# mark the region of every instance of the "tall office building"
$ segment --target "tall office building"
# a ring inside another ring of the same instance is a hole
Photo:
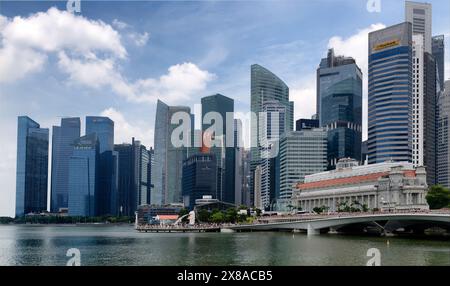
[[[333,49],[329,49],[327,58],[322,59],[319,67],[317,71],[317,96],[318,108],[317,112],[320,126],[326,128],[328,132],[328,169],[334,169],[338,160],[342,158],[353,158],[360,161],[361,157],[362,127],[362,73],[360,69],[353,58],[339,56],[335,56]]]
[[[99,154],[99,158],[98,162],[99,166],[98,175],[98,186],[96,196],[96,211],[98,216],[111,215],[116,215],[119,213],[118,200],[118,175],[119,170],[118,161],[118,153],[114,151],[104,151],[103,153]]]
[[[368,100],[368,156],[369,164],[380,163],[388,160],[412,162],[412,27],[411,23],[406,22],[369,33],[369,77]]]
[[[99,144],[97,136],[95,133],[91,133],[76,140],[73,145],[73,151],[69,161],[69,175],[68,214],[71,216],[78,216],[89,217],[97,215],[97,207],[96,199],[98,187],[99,155]]]
[[[118,154],[118,207],[120,215],[133,216],[139,205],[148,204],[149,200],[148,196],[149,192],[148,188],[149,182],[149,171],[148,169],[150,161],[149,153],[144,145],[139,141],[132,138],[132,143],[130,144],[125,143],[121,144],[117,144],[113,147]]]
[[[424,91],[425,93],[424,84],[425,77],[424,70],[424,59],[425,55],[423,43],[423,35],[419,34],[413,36],[413,71],[412,108],[412,164],[416,167],[425,165],[425,148],[424,144],[425,138],[424,134],[425,130],[424,128],[425,120],[425,100]]]
[[[186,159],[183,163],[182,188],[183,202],[185,207],[191,210],[194,208],[196,199],[200,199],[204,196],[210,196],[215,199],[217,199],[217,170],[215,154],[213,153],[205,153],[201,154],[195,154]]]
[[[188,152],[186,147],[176,147],[172,144],[171,139],[172,132],[179,125],[171,123],[172,115],[178,112],[184,112],[190,115],[190,108],[182,106],[169,106],[158,99],[157,106],[155,124],[154,152],[155,154],[154,164],[155,164],[154,174],[152,178],[154,189],[151,195],[151,203],[157,205],[175,203],[182,203],[182,192],[181,184],[183,162],[187,157]],[[191,118],[191,130],[194,130],[193,125],[193,121]]]
[[[425,151],[424,156],[424,162],[426,167],[427,179],[427,184],[431,186],[436,184],[436,155],[437,157],[436,148],[437,126],[437,96],[436,92],[437,88],[436,65],[436,62],[434,58],[431,54],[426,52],[424,55],[424,147]]]
[[[138,205],[140,205],[149,204],[150,200],[150,198],[148,197],[150,185],[149,187],[149,172],[150,156],[149,152],[144,145],[140,145],[139,148],[139,180],[138,201]]]
[[[437,148],[437,154],[438,152],[437,161],[437,183],[446,187],[450,187],[450,120],[450,81],[446,81],[444,90],[441,94],[439,98],[438,107],[438,120],[437,125],[438,125]]]
[[[423,36],[423,43],[424,51],[431,54],[432,52],[432,5],[428,3],[422,3],[409,1],[405,1],[405,14],[406,22],[412,23],[412,33],[415,35],[419,34]]]
[[[282,137],[280,141],[280,193],[277,202],[277,209],[285,209],[290,202],[293,190],[297,183],[302,183],[306,175],[322,172],[327,169],[327,132],[322,128],[307,130],[286,132]]]
[[[49,129],[40,128],[40,125],[27,116],[18,116],[17,146],[16,188],[16,207],[15,214],[20,217],[29,213],[39,213],[47,210],[47,190],[48,168],[48,157]]]
[[[74,142],[80,137],[80,118],[61,118],[61,126],[53,126],[52,139],[52,154],[51,177],[51,212],[56,213],[63,209],[68,209],[68,194],[69,160],[72,154]]]
[[[235,190],[234,199],[234,204],[238,206],[243,205],[243,198],[244,170],[243,165],[244,145],[243,138],[242,121],[239,119],[234,119],[234,141],[236,145],[235,152],[235,167],[234,165],[235,174],[234,181],[235,185],[234,192]]]
[[[99,153],[102,153],[106,151],[113,151],[114,147],[114,122],[107,117],[93,116],[86,116],[86,134],[96,133],[99,141]]]
[[[97,207],[97,215],[117,214],[119,210],[117,205],[118,187],[118,154],[114,152],[114,123],[109,117],[93,116],[86,116],[86,134],[91,134],[95,133],[99,142],[99,158],[98,187],[96,199]]]
[[[277,101],[265,101],[263,104],[262,113],[259,117],[260,134],[259,135],[261,146],[261,158],[260,162],[261,166],[261,199],[263,208],[269,210],[271,205],[273,204],[279,192],[279,142],[282,135],[286,132],[285,128],[286,126],[285,122],[287,109],[285,105]]]
[[[212,112],[220,114],[222,121],[222,133],[218,134],[214,134],[212,139],[221,138],[223,143],[222,147],[218,146],[211,148],[211,152],[215,154],[218,171],[218,189],[219,195],[218,199],[223,202],[234,203],[235,197],[235,159],[236,149],[235,151],[236,142],[228,142],[230,137],[234,141],[234,100],[223,95],[217,94],[201,98],[202,110],[202,119],[205,120],[205,115]],[[203,134],[213,124],[207,124],[202,121],[202,128]],[[230,122],[227,122],[227,113],[230,120]],[[229,134],[230,131],[233,134]]]
[[[148,178],[147,189],[148,190],[147,197],[147,204],[151,204],[151,195],[153,191],[153,186],[152,175],[154,168],[154,150],[151,146],[150,149],[148,151],[149,160],[148,164],[147,180]]]
[[[254,183],[256,165],[257,166],[261,164],[261,153],[264,147],[260,143],[261,126],[259,124],[259,116],[263,109],[264,103],[271,101],[275,101],[285,106],[286,110],[285,114],[284,127],[285,131],[293,131],[293,102],[289,101],[289,88],[282,80],[270,71],[259,65],[255,64],[251,66],[251,112],[257,116],[251,118],[251,157],[250,170],[251,174],[250,189],[254,192],[256,187]],[[250,204],[256,204],[253,194],[250,197]]]
[[[444,65],[445,61],[445,46],[444,42],[445,38],[443,34],[438,36],[434,36],[432,39],[432,54],[436,61],[437,69],[437,75],[439,82],[439,90],[442,91],[444,90],[445,76],[445,69]]]

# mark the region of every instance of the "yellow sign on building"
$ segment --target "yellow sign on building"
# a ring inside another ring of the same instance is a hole
[[[373,49],[377,51],[382,50],[393,47],[400,45],[400,40],[395,40],[391,41],[385,42],[384,43],[376,45]]]

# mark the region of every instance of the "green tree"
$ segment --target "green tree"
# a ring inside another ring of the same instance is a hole
[[[226,222],[235,223],[237,219],[238,214],[236,209],[234,208],[229,208],[226,212],[225,216],[225,220]]]
[[[224,222],[225,218],[225,216],[222,212],[218,211],[220,212],[216,212],[211,215],[211,221],[215,223],[220,223]]]
[[[439,209],[447,207],[450,207],[450,190],[440,185],[436,185],[431,187],[426,197],[427,202],[430,207],[430,209]]]
[[[208,211],[204,209],[200,209],[197,213],[197,220],[200,222],[209,222],[210,216],[209,212]]]

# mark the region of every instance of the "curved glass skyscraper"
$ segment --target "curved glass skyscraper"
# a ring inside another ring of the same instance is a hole
[[[262,126],[259,126],[259,113],[263,111],[266,104],[270,102],[279,104],[286,107],[285,120],[278,122],[283,122],[284,126],[283,128],[278,128],[278,130],[291,131],[293,130],[293,112],[294,106],[293,102],[289,101],[289,87],[278,77],[270,71],[259,65],[255,64],[251,66],[251,112],[256,114],[257,118],[252,117],[251,122],[251,168],[252,178],[253,178],[256,167],[262,163],[261,153],[263,150],[261,143]],[[254,187],[253,179],[251,179],[251,193],[255,192]],[[251,196],[251,203],[256,205],[253,196]],[[271,126],[272,128],[277,128],[277,126]],[[269,191],[273,192],[276,190],[271,190]]]

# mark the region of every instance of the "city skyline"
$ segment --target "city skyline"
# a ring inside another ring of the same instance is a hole
[[[38,97],[43,94],[50,94],[56,91],[51,88],[44,88],[37,85],[34,88],[38,91],[36,96],[38,100],[34,99],[29,105],[19,107],[18,103],[30,98],[24,92],[23,87],[18,87],[22,80],[30,86],[34,81],[38,81],[42,77],[50,76],[50,80],[56,80],[62,76],[56,72],[52,74],[52,65],[50,62],[44,67],[45,71],[37,72],[27,75],[21,79],[14,82],[0,83],[2,90],[2,101],[4,100],[6,104],[2,106],[0,122],[2,127],[5,127],[7,133],[15,134],[16,130],[9,130],[8,122],[15,122],[11,126],[16,126],[15,121],[18,115],[26,114],[40,123],[43,128],[50,128],[50,126],[59,124],[57,121],[59,115],[63,112],[72,113],[67,115],[84,117],[84,115],[88,114],[108,116],[117,123],[117,129],[115,134],[119,137],[115,143],[130,142],[131,138],[135,137],[141,140],[148,147],[153,146],[153,137],[150,130],[154,129],[154,121],[156,98],[153,103],[145,104],[137,104],[132,102],[137,99],[131,99],[132,103],[127,103],[123,108],[121,102],[124,98],[117,94],[117,90],[110,91],[106,83],[106,88],[97,90],[88,85],[85,78],[78,78],[82,76],[74,71],[69,72],[72,83],[68,85],[58,86],[59,92],[76,93],[81,93],[81,98],[80,102],[76,102],[68,108],[63,106],[68,105],[65,101],[58,98],[56,103],[49,103],[53,109],[46,110],[45,115],[38,112],[39,108],[45,110],[45,106],[41,106],[40,100],[49,100],[49,96]],[[247,82],[243,84],[246,88],[239,88],[237,84],[226,87],[233,78],[228,75],[223,76],[221,69],[217,67],[217,62],[215,67],[209,68],[207,64],[200,64],[197,66],[194,61],[191,63],[183,63],[172,66],[169,70],[169,78],[160,76],[159,80],[147,82],[148,86],[164,84],[166,79],[170,81],[175,79],[179,76],[185,76],[193,71],[195,75],[199,76],[200,80],[189,82],[199,84],[194,88],[187,86],[183,87],[185,91],[181,90],[175,91],[165,87],[159,86],[160,92],[156,87],[156,93],[164,101],[168,101],[169,105],[181,94],[187,94],[191,93],[192,98],[186,98],[186,102],[181,103],[190,106],[194,103],[199,103],[199,98],[205,96],[219,92],[237,101],[236,110],[245,112],[249,110],[249,98],[250,90],[249,85],[250,81],[249,76],[249,70],[250,66],[245,63],[241,63],[239,69],[243,69],[246,73],[243,79],[239,79],[238,72],[236,78]],[[283,59],[280,59],[282,64],[271,62],[265,51],[263,54],[251,59],[255,63],[265,66],[284,80],[291,89],[291,99],[296,102],[294,120],[302,118],[308,118],[315,113],[315,104],[313,104],[315,96],[315,86],[312,87],[312,92],[304,91],[308,88],[308,84],[299,84],[295,78],[301,78],[303,73],[296,68],[290,71],[288,70],[293,67],[283,63]],[[355,32],[359,29],[363,29],[366,25],[357,23],[346,32],[338,31],[333,31],[330,33],[336,33],[332,36],[322,36],[323,38],[317,41],[320,50],[319,57],[314,57],[310,60],[314,63],[305,65],[305,73],[314,75],[318,60],[326,53],[327,47],[334,47],[337,54],[356,58],[357,61],[362,58],[352,53],[342,47],[346,43],[350,45],[359,45],[360,43],[353,43],[359,41],[358,36],[353,37],[349,31]],[[10,206],[14,205],[10,198],[15,196],[13,191],[15,182],[11,183],[11,179],[7,177],[14,170],[15,152],[15,141],[12,148],[8,142],[6,150],[9,154],[14,154],[10,159],[11,155],[3,163],[0,170],[2,175],[0,177],[2,190],[0,194],[0,215],[11,215]],[[277,50],[277,44],[270,45],[274,50],[268,49],[268,52],[276,53],[287,49],[293,55],[297,52],[303,52],[308,49],[303,43],[295,43],[291,46],[285,44],[280,46],[281,39],[279,39]],[[47,10],[37,5],[34,9],[44,12],[40,17],[48,16],[44,20],[51,20],[52,16],[59,17],[72,17],[79,20],[81,17],[85,17],[84,11],[80,15],[74,16],[67,16],[65,12],[54,10]],[[91,94],[106,93],[110,96],[114,96],[111,102],[104,104],[92,104],[92,106],[81,106],[82,103],[87,104],[87,99],[97,96]],[[0,19],[2,35],[4,37],[8,36],[7,29],[16,29],[14,20],[11,19],[12,15],[7,14],[8,20],[2,17]],[[130,51],[128,60],[132,63],[133,59],[131,51],[140,54],[139,47],[145,39],[145,35],[146,31],[140,31],[141,40],[134,43],[137,46],[132,48],[127,47]],[[118,31],[122,31],[120,27],[123,29],[130,29],[125,22],[115,21],[110,21],[105,20],[106,25],[110,25]],[[384,22],[383,26],[389,26],[401,22],[403,17],[394,20],[388,17],[383,22],[381,18],[370,25]],[[363,39],[367,40],[367,32],[370,30],[377,30],[383,25],[375,25],[371,29],[359,32],[355,35],[361,35]],[[63,52],[59,51],[59,60],[58,65],[64,65],[65,60],[72,60]],[[437,35],[440,33],[447,35],[446,42],[448,41],[448,31],[436,29],[440,25],[434,25],[434,30],[433,35]],[[84,18],[84,24],[87,20],[93,26],[92,19],[101,19],[101,16],[95,16],[91,17],[87,12],[89,21]],[[119,45],[117,50],[111,52],[115,54],[120,58],[123,54]],[[134,118],[133,113],[138,115],[147,114],[145,117],[137,120]],[[436,3],[438,7],[434,7],[434,11],[442,11],[439,7],[439,1],[433,1],[433,6]],[[16,9],[11,9],[13,13],[20,14],[25,12],[25,18],[30,11],[17,13]],[[47,52],[55,52],[58,48],[49,47]],[[152,34],[151,32],[147,45],[151,46],[152,42]],[[301,64],[302,60],[295,57],[295,64]],[[363,106],[367,106],[367,96],[365,93]],[[3,3],[1,5],[6,7],[2,11],[8,11],[8,6]],[[435,16],[433,19],[442,20],[444,17]],[[361,63],[363,69],[367,69],[367,64]],[[447,75],[448,77],[448,56],[446,63]],[[4,60],[4,50],[2,50],[2,56],[0,60]],[[404,6],[403,1],[399,1],[397,4]],[[355,53],[366,53],[366,51],[356,51]],[[37,17],[28,20],[39,20],[39,16]],[[292,37],[291,41],[302,37],[300,36],[296,38]],[[361,5],[358,9],[363,9],[365,5]],[[10,97],[17,97],[17,102]],[[237,91],[233,95],[233,89],[242,91]],[[367,119],[367,111],[363,117]],[[315,66],[310,71],[309,66]],[[222,62],[226,62],[226,55]],[[366,126],[363,130],[367,131],[367,122]],[[383,5],[383,10],[388,8]],[[348,1],[342,1],[342,3],[348,3]],[[375,16],[368,13],[367,11],[368,16]],[[60,45],[68,45],[66,42]],[[216,51],[213,47],[210,51]],[[140,89],[144,88],[144,82]],[[95,50],[96,46],[90,47]],[[135,75],[138,79],[140,74]],[[313,78],[308,80],[314,82]],[[336,38],[337,35],[343,38]],[[292,75],[292,73],[297,74],[297,76]],[[170,78],[171,74],[175,78]],[[77,114],[73,114],[76,109]],[[80,125],[84,127],[84,122]],[[86,4],[90,6],[95,4]],[[209,6],[208,9],[214,9]],[[287,9],[284,6],[282,10]],[[290,59],[284,59],[285,62]],[[62,77],[64,83],[65,77]],[[167,94],[161,91],[167,91]],[[449,45],[446,44],[447,50]],[[364,76],[368,75],[363,72]],[[83,5],[82,9],[86,9]],[[45,69],[49,66],[49,70]],[[308,95],[312,99],[309,100]],[[181,74],[176,74],[181,71]],[[82,129],[82,134],[85,134]],[[219,6],[225,4],[218,4]],[[283,57],[290,57],[288,55]],[[383,12],[379,16],[382,16]],[[64,47],[63,50],[68,47]],[[308,102],[308,104],[303,103]]]

